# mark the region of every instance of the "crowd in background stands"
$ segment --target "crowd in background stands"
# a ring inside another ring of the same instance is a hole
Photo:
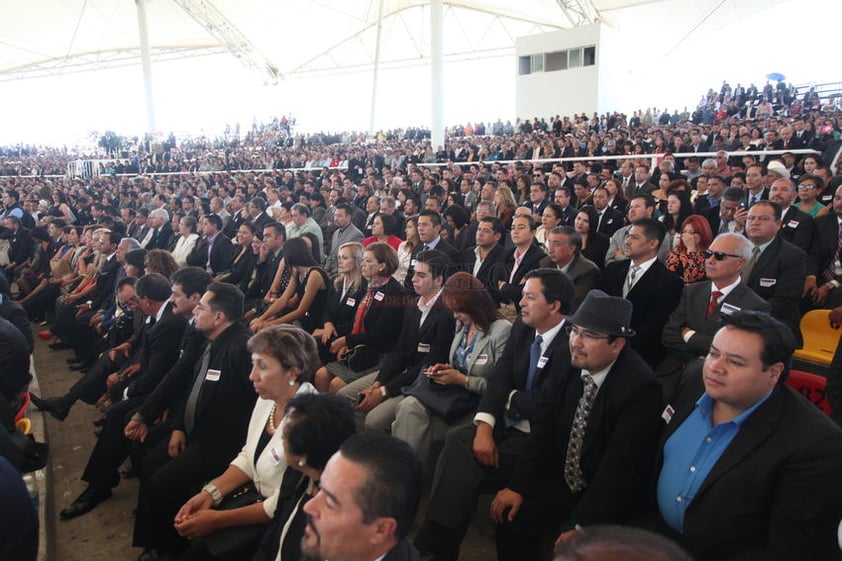
[[[603,304],[618,314],[617,332],[575,331],[569,336],[597,345],[628,333],[634,368],[656,374],[665,400],[670,400],[682,369],[707,352],[720,316],[744,310],[767,312],[796,340],[801,313],[817,307],[832,307],[829,322],[842,324],[842,244],[838,243],[842,210],[842,177],[817,155],[787,152],[807,147],[822,152],[840,135],[840,117],[782,87],[766,113],[764,94],[724,86],[690,116],[639,112],[628,119],[620,114],[462,127],[452,131],[443,150],[435,153],[421,130],[383,134],[370,143],[357,136],[297,138],[278,127],[255,128],[240,139],[168,144],[153,162],[139,152],[135,163],[145,171],[196,171],[185,175],[104,175],[88,178],[3,176],[2,236],[8,258],[2,265],[2,301],[16,300],[32,321],[51,325],[38,334],[56,350],[74,349],[71,367],[87,373],[64,397],[32,400],[61,420],[79,399],[103,407],[102,434],[84,475],[89,489],[61,513],[64,519],[82,515],[109,497],[132,441],[160,420],[168,402],[191,429],[176,425],[162,458],[178,456],[200,415],[197,402],[203,380],[215,381],[252,358],[281,344],[309,355],[276,354],[282,372],[295,373],[271,401],[259,400],[249,425],[253,393],[243,392],[235,426],[249,434],[245,449],[230,467],[224,468],[239,449],[235,437],[215,465],[218,484],[191,498],[183,492],[215,475],[189,471],[194,480],[167,488],[143,467],[136,544],[151,551],[144,559],[186,550],[185,540],[219,529],[184,522],[194,510],[207,509],[240,484],[254,480],[267,505],[227,516],[226,525],[266,524],[281,511],[278,473],[266,480],[261,452],[280,424],[274,413],[298,393],[335,392],[354,405],[358,426],[391,432],[411,444],[430,473],[436,469],[435,450],[451,431],[469,426],[500,360],[513,360],[506,344],[574,312],[590,298],[616,297]],[[436,411],[425,398],[426,376],[464,392],[459,411]],[[506,414],[520,409],[524,417],[506,417],[506,431],[538,420],[507,391]],[[64,153],[55,151],[16,155],[34,167],[67,161]],[[191,349],[187,319],[196,314],[195,329],[214,343]],[[230,329],[239,344],[236,358],[215,341]],[[272,370],[257,358],[251,379],[259,392],[270,393],[257,371]],[[620,298],[632,302],[628,325],[617,310]],[[190,558],[209,558],[211,542],[203,542]],[[302,327],[312,338],[277,329],[290,323]],[[166,329],[173,331],[160,341],[140,332]],[[283,461],[284,448],[270,439],[270,452]],[[245,352],[246,325],[257,334]],[[552,162],[567,156],[584,156],[586,161]],[[530,380],[520,395],[538,392]],[[741,298],[739,308],[729,304],[731,293]],[[638,155],[631,159],[607,160],[605,156]]]

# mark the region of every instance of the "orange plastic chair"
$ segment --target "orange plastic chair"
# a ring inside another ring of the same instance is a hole
[[[795,351],[793,358],[824,365],[830,365],[837,348],[842,331],[830,327],[828,316],[831,310],[823,309],[810,311],[803,316],[800,323],[800,330],[802,335],[804,347]]]
[[[791,370],[787,379],[787,384],[794,389],[803,395],[826,414],[831,414],[831,407],[827,397],[827,379],[822,376],[798,370]]]

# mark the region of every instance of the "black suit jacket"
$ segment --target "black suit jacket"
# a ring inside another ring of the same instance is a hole
[[[813,218],[808,214],[794,206],[790,206],[787,210],[782,222],[780,231],[780,235],[784,240],[789,242],[806,252],[810,252],[810,247],[814,236],[815,226]]]
[[[789,386],[781,385],[774,389],[770,397],[749,416],[704,481],[687,509],[683,535],[673,532],[662,522],[662,530],[682,545],[698,560],[713,559],[727,561],[749,560],[790,561],[797,559],[836,560],[842,558],[837,541],[837,527],[842,516],[842,432],[827,416]],[[663,445],[691,413],[704,388],[701,372],[702,361],[697,361],[685,372],[673,402],[674,414],[663,431],[656,461],[656,476],[663,465]]]
[[[274,222],[271,216],[270,216],[265,212],[261,212],[258,216],[249,220],[256,227],[257,231],[262,233],[264,227],[268,224]]]
[[[157,234],[153,234],[153,236],[146,248],[147,250],[160,249],[165,249],[169,248],[173,235],[173,231],[170,223],[168,222],[158,229]]]
[[[215,239],[210,254],[210,265],[213,276],[229,270],[237,251],[230,239],[220,232]]]
[[[443,307],[440,297],[428,314],[423,324],[419,325],[421,311],[415,306],[411,306],[405,311],[399,339],[393,350],[388,353],[384,363],[376,378],[387,390],[387,395],[392,396],[400,395],[401,387],[410,385],[417,376],[420,370],[432,364],[448,362],[449,349],[454,336],[455,324],[452,313]]]
[[[116,286],[120,272],[121,266],[115,254],[101,269],[96,284],[95,294],[92,300],[91,310],[98,310],[110,307],[114,301]]]
[[[591,260],[581,255],[576,255],[567,267],[567,275],[574,284],[575,293],[573,304],[573,311],[575,311],[584,299],[589,291],[597,286],[600,278],[601,272],[598,266]],[[550,257],[546,256],[539,261],[539,267],[544,268],[556,268]]]
[[[818,217],[814,220],[815,232],[809,249],[809,253],[807,274],[816,276],[819,285],[830,280],[825,277],[824,273],[831,263],[835,256],[839,237],[839,219],[832,213]],[[836,277],[835,280],[842,280],[842,277]]]
[[[637,281],[626,297],[633,305],[631,326],[637,333],[630,341],[631,345],[652,367],[664,357],[664,349],[661,342],[661,332],[670,315],[680,301],[683,284],[679,278],[668,270],[660,261],[656,260]],[[604,269],[600,283],[600,288],[612,296],[622,297],[624,286],[631,262],[629,259],[608,264]]]
[[[459,251],[451,244],[442,238],[440,238],[434,249],[442,253],[455,264],[459,262]],[[416,256],[423,250],[424,244],[420,243],[414,246],[412,251],[410,265],[406,276],[404,280],[404,287],[411,292],[413,291],[412,278],[414,274],[414,264]]]
[[[581,371],[573,367],[543,394],[528,443],[517,463],[510,484],[511,489],[524,495],[525,508],[530,501],[552,507],[559,519],[571,518],[581,525],[622,523],[637,515],[644,504],[647,490],[641,483],[651,478],[662,408],[661,391],[649,366],[628,346],[619,355],[598,392],[588,419],[580,464],[587,487],[574,495],[564,480],[564,468],[570,432],[578,403],[583,391]]]
[[[32,352],[34,344],[34,340],[30,321],[26,311],[21,305],[4,295],[0,296],[0,317],[12,323],[21,333],[27,341],[27,347],[24,349],[27,354]]]
[[[245,441],[249,420],[257,396],[249,377],[251,369],[251,354],[246,347],[251,334],[247,327],[239,322],[231,325],[214,340],[209,342],[211,351],[209,369],[219,371],[219,377],[215,381],[206,377],[202,384],[196,407],[193,431],[188,436],[188,442],[199,442],[205,462],[225,465],[232,460]],[[173,429],[184,430],[184,406],[197,376],[201,374],[201,361],[198,360],[177,412],[173,417]]]
[[[489,253],[481,265],[475,277],[482,282],[491,295],[496,291],[498,280],[507,280],[507,270],[503,261],[507,251],[498,243]],[[475,246],[462,251],[460,259],[461,267],[463,271],[473,274],[473,269],[476,259]]]
[[[128,385],[128,397],[141,397],[150,394],[169,370],[172,365],[177,362],[182,339],[187,326],[187,319],[172,312],[172,303],[167,303],[165,312],[153,326],[144,328],[141,337],[142,341],[141,345],[140,370]]]
[[[610,207],[607,207],[604,211],[597,232],[603,234],[609,238],[619,229],[624,226],[624,217],[621,212]]]
[[[392,277],[383,287],[368,290],[375,292],[371,304],[363,319],[364,332],[357,334],[349,334],[345,336],[348,348],[361,344],[370,346],[382,355],[392,350],[400,335],[400,331],[406,307],[408,303],[408,296],[397,280]]]
[[[770,314],[790,327],[798,342],[802,342],[799,325],[801,317],[800,301],[806,272],[807,257],[804,251],[777,236],[763,252],[758,259],[746,283],[756,294],[770,303],[771,307]]]
[[[563,328],[556,336],[543,354],[547,359],[543,367],[537,368],[533,390],[526,389],[529,365],[530,349],[535,337],[535,330],[518,319],[512,327],[509,339],[482,396],[477,412],[491,414],[495,419],[495,433],[501,434],[505,427],[506,404],[512,391],[516,390],[509,403],[508,416],[513,420],[534,420],[538,409],[540,390],[548,384],[551,384],[566,372],[570,362],[568,339]]]
[[[521,283],[526,273],[537,268],[540,260],[547,255],[541,249],[536,242],[533,242],[522,259],[513,277],[510,272],[514,269],[515,259],[514,255],[517,248],[513,247],[507,250],[503,256],[502,261],[505,267],[505,276],[501,280],[506,281],[503,285],[494,289],[492,295],[498,303],[513,302],[519,309],[519,302],[521,298],[523,286]]]

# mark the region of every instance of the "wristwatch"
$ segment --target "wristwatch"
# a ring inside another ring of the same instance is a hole
[[[223,497],[216,485],[210,482],[204,486],[202,490],[209,493],[214,501],[214,506],[218,506],[222,501]]]

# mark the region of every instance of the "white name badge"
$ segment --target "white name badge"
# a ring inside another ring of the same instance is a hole
[[[775,285],[776,283],[776,279],[772,278],[761,278],[759,282],[760,286],[763,287],[771,287]]]
[[[206,380],[215,382],[219,380],[221,375],[221,371],[220,370],[208,369],[207,373],[206,374]]]
[[[481,354],[476,358],[475,363],[477,365],[484,365],[488,363],[488,355],[486,354]]]
[[[269,451],[273,466],[274,465],[279,465],[284,459],[284,455],[282,454],[273,446]]]
[[[722,307],[721,308],[721,313],[728,315],[738,312],[742,309],[740,308],[727,303],[723,303]]]
[[[350,298],[350,296],[346,301],[346,305],[353,307],[356,303],[356,301],[354,298]]]
[[[382,301],[385,297],[385,294],[381,292],[377,292],[374,296],[374,299],[378,301]]]
[[[417,352],[422,353],[429,353],[430,351],[430,345],[425,343],[418,343],[417,348]]]
[[[663,412],[661,416],[665,423],[669,424],[674,415],[675,411],[671,405],[667,405]]]
[[[545,356],[541,356],[543,357],[540,357],[537,363],[537,368],[544,368],[549,358]]]
[[[791,228],[797,228],[799,224],[797,221],[793,220],[792,220],[788,222],[788,226]]]

